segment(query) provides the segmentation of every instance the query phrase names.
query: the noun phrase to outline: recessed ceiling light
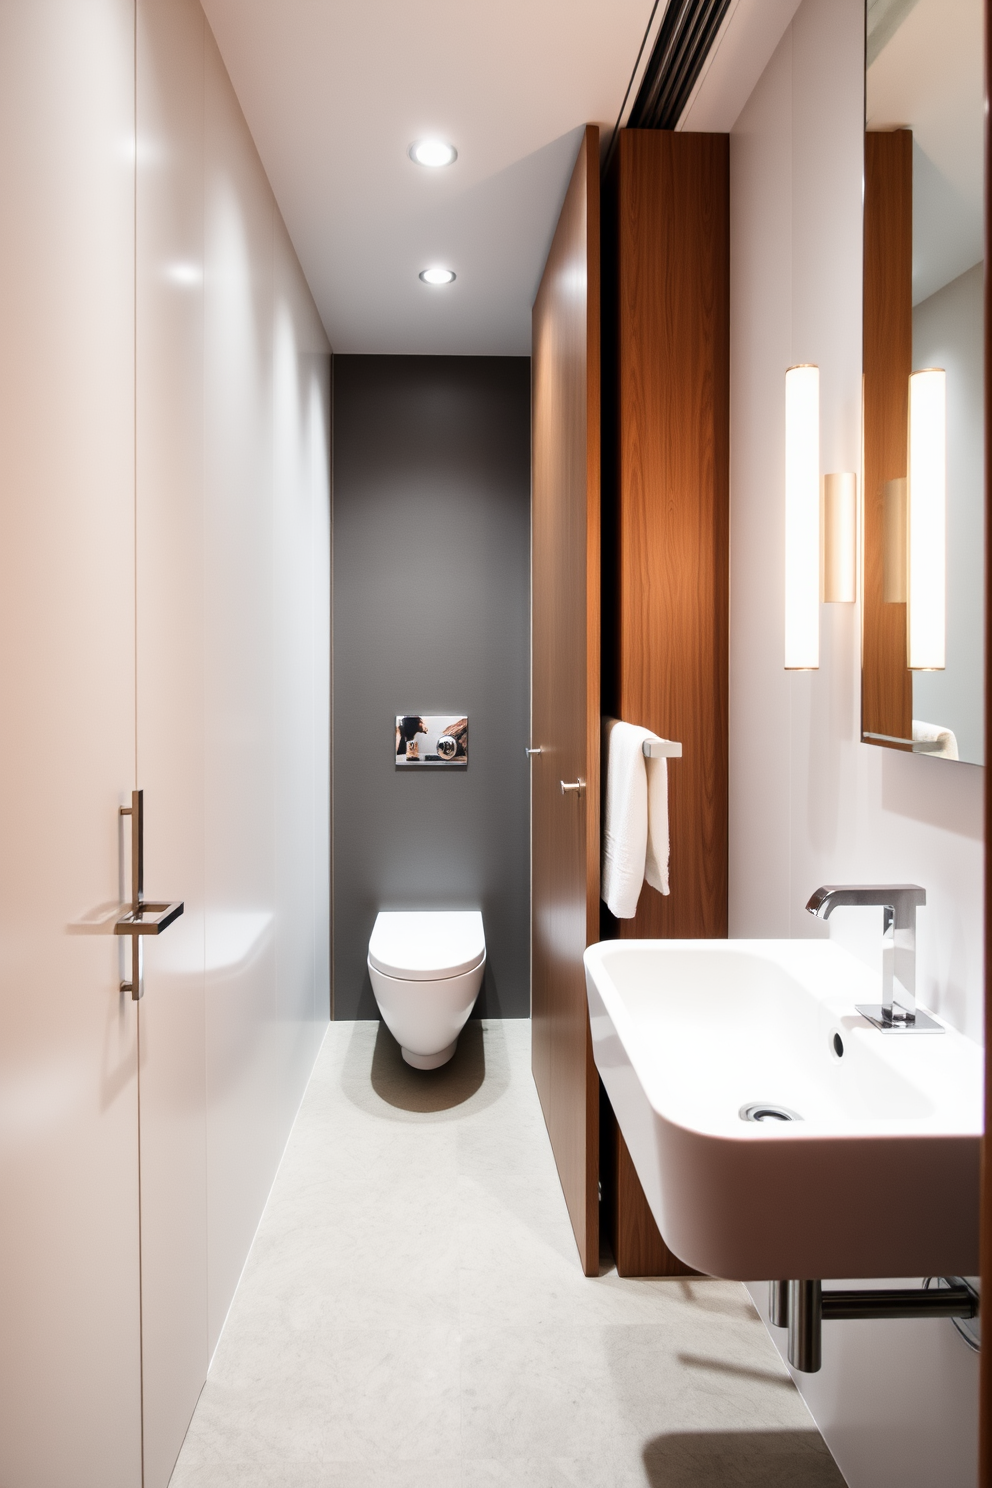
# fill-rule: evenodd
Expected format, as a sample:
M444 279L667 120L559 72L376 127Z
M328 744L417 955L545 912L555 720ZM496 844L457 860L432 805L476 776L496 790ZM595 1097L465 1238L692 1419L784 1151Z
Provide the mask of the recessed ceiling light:
M444 167L454 162L457 157L457 152L454 146L449 143L435 139L424 139L413 143L409 150L410 158L417 163L430 168Z
M419 277L422 281L430 285L444 285L452 283L456 278L455 271L445 268L436 267L426 269L420 272Z

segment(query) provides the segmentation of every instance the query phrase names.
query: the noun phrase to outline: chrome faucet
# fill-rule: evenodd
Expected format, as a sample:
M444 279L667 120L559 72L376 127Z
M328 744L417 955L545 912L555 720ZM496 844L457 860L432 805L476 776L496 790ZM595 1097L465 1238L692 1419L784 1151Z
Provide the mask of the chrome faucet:
M916 1007L916 909L926 903L926 892L922 887L910 884L823 886L812 895L806 906L808 913L826 920L835 908L843 906L880 906L883 911L882 1001L879 1005L858 1005L855 1010L884 1032L943 1033L942 1026Z

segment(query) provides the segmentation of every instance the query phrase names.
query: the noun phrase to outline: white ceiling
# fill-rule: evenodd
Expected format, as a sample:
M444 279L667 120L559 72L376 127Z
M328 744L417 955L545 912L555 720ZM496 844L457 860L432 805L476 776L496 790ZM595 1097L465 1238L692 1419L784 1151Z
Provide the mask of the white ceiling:
M450 354L530 354L530 311L583 127L588 121L611 128L617 118L652 8L650 0L330 0L203 0L207 13L335 352ZM412 140L435 134L454 142L460 155L453 167L432 171L413 165L406 153ZM459 277L451 287L431 288L419 282L418 271L435 263L453 268Z
M898 0L894 5L874 7L898 23L867 72L866 109L869 128L910 127L914 134L913 300L915 305L980 261L983 255L984 147L983 0Z

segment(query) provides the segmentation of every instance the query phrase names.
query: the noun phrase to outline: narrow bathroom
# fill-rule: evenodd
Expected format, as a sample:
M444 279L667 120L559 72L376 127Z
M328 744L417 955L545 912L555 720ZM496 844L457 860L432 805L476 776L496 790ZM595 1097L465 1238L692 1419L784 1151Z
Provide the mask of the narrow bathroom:
M32 1488L992 1488L992 1378L981 1350L981 1273L992 1222L984 1173L986 570L988 0L517 0L465 9L445 0L8 0L0 9L0 490L0 674L5 702L3 975L0 979L0 1486Z

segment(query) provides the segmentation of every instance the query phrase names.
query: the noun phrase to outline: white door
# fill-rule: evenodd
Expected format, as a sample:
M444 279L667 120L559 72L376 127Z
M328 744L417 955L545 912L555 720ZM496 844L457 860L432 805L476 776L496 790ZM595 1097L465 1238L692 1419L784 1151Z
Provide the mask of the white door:
M142 1356L144 1488L166 1488L208 1366L206 1096L206 1024L204 994L204 362L204 20L193 0L139 0L136 9L136 366L135 559L136 585L136 781L145 802L144 878L147 897L183 898L185 914L159 939L146 941L144 994L138 1006L140 1115Z
M0 6L0 756L0 1481L12 1488L136 1488L141 1466L136 1005L120 992L122 943L110 932L123 885L120 806L132 788L135 769L134 491L133 152L133 10L129 0L34 0Z
M198 0L10 0L0 4L0 1087L0 1486L23 1488L166 1488L327 1019L329 616L328 345ZM122 992L127 946L112 930L129 889L127 821L119 815L135 787L144 791L144 882L148 897L183 898L186 913L159 939L145 941L143 999Z
M0 8L0 174L4 203L0 250L0 690L2 705L0 964L0 1483L21 1488L140 1488L165 1488L206 1371L208 1359L206 1222L203 850L203 309L203 16L196 4L142 3L135 18L134 0L27 0ZM145 995L139 1002L119 990L131 958L112 928L128 889L130 833L119 811L137 785L145 790L145 888L185 899L185 914L158 942L145 941Z

